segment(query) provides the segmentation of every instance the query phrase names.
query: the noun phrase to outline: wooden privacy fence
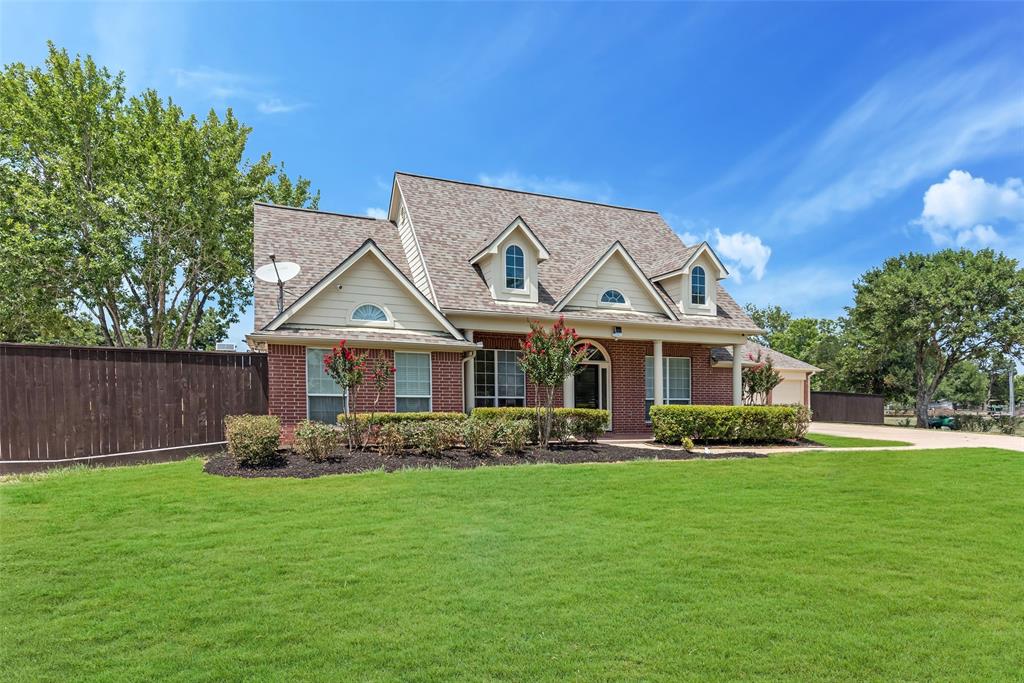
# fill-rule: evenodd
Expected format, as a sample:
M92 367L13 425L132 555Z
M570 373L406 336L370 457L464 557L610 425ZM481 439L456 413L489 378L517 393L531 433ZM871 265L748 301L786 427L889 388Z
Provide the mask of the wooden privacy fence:
M884 424L884 399L883 395L832 392L816 392L812 391L810 400L814 421L871 424Z
M267 361L264 353L204 352L37 345L0 343L0 472L28 471L77 463L117 463L169 459L189 453L220 447L224 440L223 419L228 414L267 413Z

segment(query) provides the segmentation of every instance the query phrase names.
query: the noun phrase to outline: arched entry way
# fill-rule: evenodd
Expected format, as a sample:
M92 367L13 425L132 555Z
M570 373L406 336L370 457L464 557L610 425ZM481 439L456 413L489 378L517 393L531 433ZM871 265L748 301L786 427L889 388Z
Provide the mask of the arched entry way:
M611 366L610 355L602 345L592 340L581 340L577 345L589 344L588 354L579 373L567 380L563 388L566 407L605 409L611 413L612 400ZM611 430L611 420L606 428Z

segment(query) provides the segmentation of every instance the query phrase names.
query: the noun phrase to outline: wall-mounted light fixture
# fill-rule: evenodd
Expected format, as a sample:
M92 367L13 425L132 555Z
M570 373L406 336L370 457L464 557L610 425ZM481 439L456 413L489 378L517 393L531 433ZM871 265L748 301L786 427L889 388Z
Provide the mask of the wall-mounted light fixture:
M612 337L617 340L622 336L622 330L621 326L613 326Z

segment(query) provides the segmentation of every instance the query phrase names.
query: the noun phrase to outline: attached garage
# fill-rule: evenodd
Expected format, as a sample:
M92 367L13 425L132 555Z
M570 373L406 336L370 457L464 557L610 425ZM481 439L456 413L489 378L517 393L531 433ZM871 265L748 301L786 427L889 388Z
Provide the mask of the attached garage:
M753 366L755 358L769 358L783 380L773 391L769 402L774 405L789 404L801 404L810 407L810 377L821 369L754 342L748 342L742 349L741 359L744 366ZM713 367L732 367L732 357L728 348L714 348L712 352Z

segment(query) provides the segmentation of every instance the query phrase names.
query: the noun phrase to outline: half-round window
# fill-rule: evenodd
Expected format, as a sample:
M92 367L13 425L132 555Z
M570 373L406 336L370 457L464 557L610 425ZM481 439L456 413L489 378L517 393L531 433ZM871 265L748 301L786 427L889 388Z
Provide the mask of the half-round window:
M507 289L520 290L525 290L525 259L523 249L516 245L511 245L505 251L505 272L506 281L505 286Z
M609 289L603 293L600 302L603 304L620 305L624 305L627 303L625 297L620 291L613 289Z
M691 273L691 303L697 305L705 305L706 301L706 277L704 269L698 265Z
M353 321L374 322L388 322L388 315L382 308L373 304L364 304L357 307L353 312L351 318Z

